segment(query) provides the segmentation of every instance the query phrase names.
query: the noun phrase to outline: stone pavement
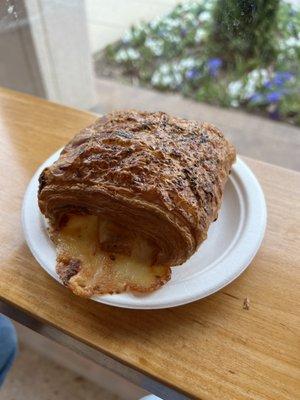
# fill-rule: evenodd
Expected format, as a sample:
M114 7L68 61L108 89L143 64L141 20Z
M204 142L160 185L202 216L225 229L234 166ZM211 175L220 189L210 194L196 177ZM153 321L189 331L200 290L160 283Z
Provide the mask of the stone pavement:
M291 169L300 171L300 129L294 126L278 122L236 110L219 108L187 99L178 94L170 93L163 93L153 90L123 84L114 80L103 78L97 78L95 83L98 100L98 104L92 111L99 113L103 113L118 109L127 109L134 108L142 110L160 110L190 119L210 122L220 128L235 145L240 154Z
M25 346L21 346L20 353L12 370L0 391L0 400L65 400L69 399L76 400L122 400L118 397L108 392L97 385L76 374L72 371L67 369Z
M145 396L147 392L108 370L65 347L19 324L15 323L20 342L20 350L17 359L4 384L0 391L0 400L117 400L137 400Z

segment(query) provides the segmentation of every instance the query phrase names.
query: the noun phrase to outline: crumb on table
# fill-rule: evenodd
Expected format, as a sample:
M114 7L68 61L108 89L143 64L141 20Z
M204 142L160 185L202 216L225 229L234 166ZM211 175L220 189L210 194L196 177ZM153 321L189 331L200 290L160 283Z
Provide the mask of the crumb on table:
M243 305L243 309L248 310L250 309L250 300L247 296L244 300Z

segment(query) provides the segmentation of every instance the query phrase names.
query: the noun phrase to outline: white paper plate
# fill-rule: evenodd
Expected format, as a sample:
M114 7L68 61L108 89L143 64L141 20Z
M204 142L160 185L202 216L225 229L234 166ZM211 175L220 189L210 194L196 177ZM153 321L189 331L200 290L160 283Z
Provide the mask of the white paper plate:
M239 157L234 165L225 190L224 197L218 220L212 224L209 230L207 239L187 262L180 266L172 268L172 279L160 289L150 294L137 296L130 293L100 296L94 296L92 299L98 302L120 307L140 309L154 309L178 306L203 298L217 291L237 278L250 263L260 246L264 235L266 223L266 207L263 193L257 179L243 161ZM23 201L22 220L25 237L31 251L43 269L59 282L61 281L55 271L56 257L55 247L47 235L45 219L40 212L37 200L38 178L43 168L53 163L59 156L60 150L54 154L37 170L28 187Z

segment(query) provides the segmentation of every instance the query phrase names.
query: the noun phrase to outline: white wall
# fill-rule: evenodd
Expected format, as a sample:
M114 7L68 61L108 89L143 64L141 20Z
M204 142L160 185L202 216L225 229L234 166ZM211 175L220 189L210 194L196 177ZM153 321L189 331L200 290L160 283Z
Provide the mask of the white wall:
M26 0L25 3L33 41L34 43L37 60L39 65L46 92L46 97L51 100L70 106L82 108L90 108L95 105L96 99L94 88L92 59L89 44L88 32L85 13L85 5L84 0L72 0L72 2L57 0Z
M88 32L90 42L90 46L93 53L103 48L108 44L113 42L121 37L130 26L142 20L149 21L155 17L165 14L175 6L181 0L85 0L86 14L87 18Z

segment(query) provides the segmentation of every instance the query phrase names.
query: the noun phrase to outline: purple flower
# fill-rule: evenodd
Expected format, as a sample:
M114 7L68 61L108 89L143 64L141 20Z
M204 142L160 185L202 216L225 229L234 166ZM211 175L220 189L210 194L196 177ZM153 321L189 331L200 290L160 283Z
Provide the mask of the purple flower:
M279 72L275 73L275 75L271 80L264 83L264 87L269 88L269 89L274 86L275 86L279 87L284 85L285 83L293 78L294 74L288 71L281 71L283 72Z
M253 103L259 103L263 101L264 100L264 96L260 93L254 93L249 99L250 102Z
M274 84L278 86L284 85L283 84L291 79L292 79L293 75L292 73L287 71L282 71L284 72L277 72L274 77L273 80Z
M266 95L267 102L268 101L270 103L274 103L279 102L279 101L282 97L283 94L280 92L271 92Z
M275 108L270 111L269 112L269 117L274 120L279 120L280 118L280 114L278 109L277 107Z
M187 29L183 28L182 28L180 32L182 37L185 37L187 33Z
M274 85L273 80L270 80L266 82L262 85L265 87L269 89Z
M190 68L192 69L187 70L185 75L187 79L191 80L196 79L200 75L199 71L195 68Z
M210 75L214 77L215 77L218 75L220 67L221 67L223 63L221 59L219 58L212 58L207 61L207 65L209 72Z

